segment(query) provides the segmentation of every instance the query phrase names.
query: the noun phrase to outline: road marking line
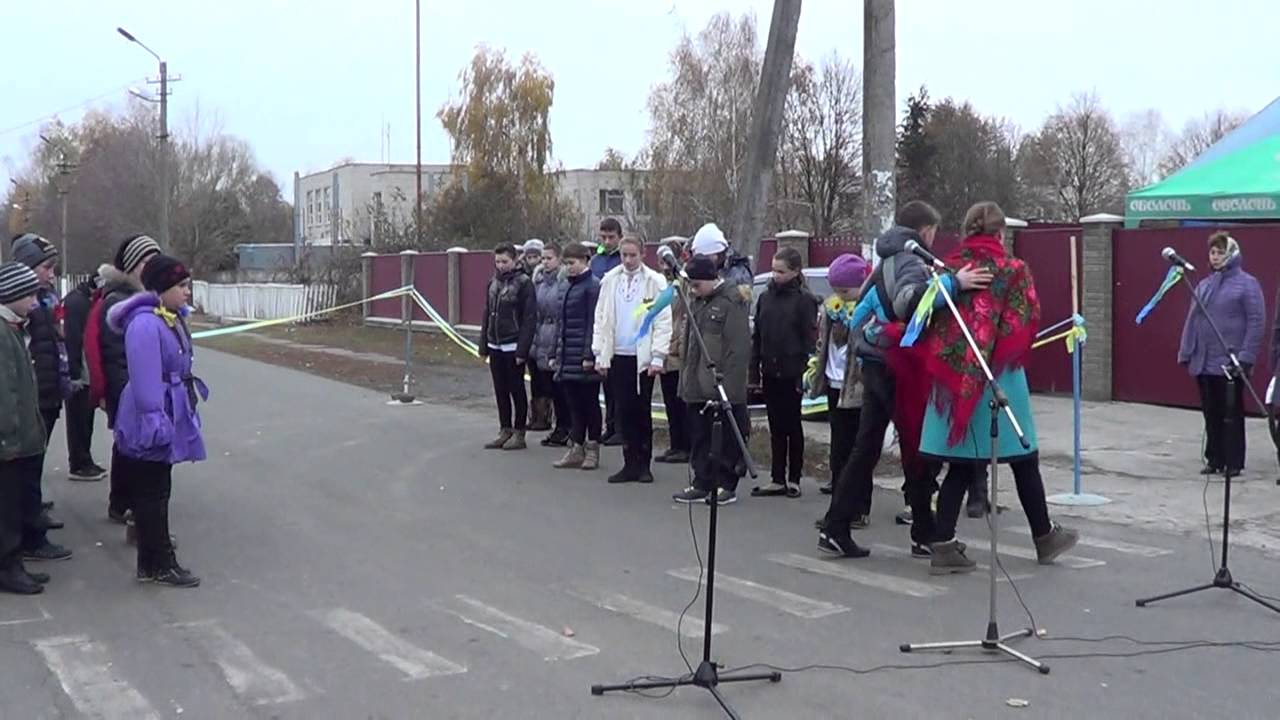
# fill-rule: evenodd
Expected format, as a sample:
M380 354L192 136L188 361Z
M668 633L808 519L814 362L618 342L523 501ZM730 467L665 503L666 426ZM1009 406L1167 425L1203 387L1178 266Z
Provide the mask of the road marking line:
M874 552L910 559L925 568L929 566L929 559L916 558L910 554L910 551L899 547L885 544L876 543L870 546ZM989 567L986 563L978 562L973 573L989 573ZM1021 573L1009 573L1015 581L1033 577L1033 574ZM997 577L998 582L1007 582L1006 576L1000 572ZM934 576L938 578L947 576Z
M466 595L456 595L455 600L468 607L468 611L448 610L466 623L507 639L511 639L526 648L540 654L547 661L565 660L598 654L599 648L572 639L559 632L533 622L515 617Z
M466 673L467 668L414 645L395 635L364 615L344 608L312 611L311 615L334 631L366 650L374 654L403 673L412 681L438 676Z
M808 619L813 619L849 611L848 607L814 599L740 578L717 573L716 588L733 595L765 604L793 615ZM701 574L699 568L694 567L666 571L669 576L692 582L698 582Z
M1149 558L1159 557L1173 554L1174 551L1164 548L1157 547L1104 538L1086 536L1079 539L1078 544L1103 549ZM1023 528L1016 528L1011 531L1027 537L1031 536L1030 530Z
M33 641L33 645L43 657L48 667L57 677L65 693L82 714L98 720L160 720L160 716L140 693L124 680L112 674L110 660L105 647L83 635L45 638Z
M1064 555L1055 560L1054 564L1056 564L1073 569L1083 569L1107 565L1105 561L1096 559L1070 555ZM1038 562L1038 557L1035 550L1023 547L1001 544L997 551L1003 556L1014 557ZM989 547L985 545L980 547L970 543L969 551L989 552Z
M679 614L620 594L591 588L581 585L574 585L564 589L568 594L608 611L659 626L673 632L677 631L678 625L683 636L693 638L702 638L704 633L704 624L702 620L686 614L682 623ZM712 623L712 635L720 634L728 630L727 626L717 623Z
M40 603L36 602L34 607L40 612L40 617L31 617L6 620L0 621L0 626L7 626L43 622L52 618Z
M930 598L942 595L948 591L946 587L889 574L880 573L855 567L850 563L830 561L792 553L766 554L766 560L809 573L834 577L858 584L899 594L922 598Z
M305 695L283 672L266 664L246 645L232 636L214 619L196 622L176 624L172 626L183 631L208 652L214 663L218 665L226 681L239 696L256 705L292 702L303 699Z

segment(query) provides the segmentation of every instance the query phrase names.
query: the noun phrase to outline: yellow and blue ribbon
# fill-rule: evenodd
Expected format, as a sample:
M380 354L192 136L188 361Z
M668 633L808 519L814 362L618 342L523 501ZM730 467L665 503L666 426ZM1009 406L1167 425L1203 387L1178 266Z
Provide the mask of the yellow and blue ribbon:
M1155 307L1173 285L1177 283L1183 276L1184 271L1181 266L1172 266L1161 284L1153 296L1139 312L1135 322L1140 325L1149 314L1153 311Z
M1085 328L1085 321L1083 317L1077 314L1053 327L1059 327L1067 322L1071 322L1071 327L1066 330L1046 338L1041 339L1032 344L1032 350L1062 340L1066 342L1067 353L1074 353L1077 346L1083 346L1087 341L1087 332Z
M913 313L900 342L900 347L909 347L913 346L929 323L932 316L934 307L940 288L940 277L935 274L928 284Z
M676 290L676 283L669 284L654 300L643 302L634 313L638 317L643 315L643 319L638 330L633 345L649 334L653 323L661 312L671 306Z

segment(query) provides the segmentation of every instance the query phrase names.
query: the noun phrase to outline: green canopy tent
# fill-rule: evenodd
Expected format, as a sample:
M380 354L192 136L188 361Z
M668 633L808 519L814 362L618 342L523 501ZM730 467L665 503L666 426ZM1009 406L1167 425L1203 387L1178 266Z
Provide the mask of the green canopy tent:
M1234 221L1280 219L1280 99L1277 99L1248 121L1213 145L1192 163L1160 182L1129 193L1126 199L1125 225L1134 228L1144 220L1181 220Z

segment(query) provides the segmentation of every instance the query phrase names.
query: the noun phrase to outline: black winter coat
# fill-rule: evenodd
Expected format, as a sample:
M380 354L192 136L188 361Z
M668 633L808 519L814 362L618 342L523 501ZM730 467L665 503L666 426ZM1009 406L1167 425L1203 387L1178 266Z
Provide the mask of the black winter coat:
M63 300L64 312L64 329L70 375L73 380L80 379L87 382L87 374L84 368L84 337L93 299L93 295L96 289L93 280L83 282L68 293Z
M128 298L142 289L135 279L106 264L99 270L104 280L102 310L98 319L100 352L105 380L105 399L109 425L113 425L120 398L128 381L128 367L124 335L113 330L108 322L108 312L115 304Z
M567 286L562 297L558 338L555 355L557 366L556 380L560 381L577 382L599 381L600 377L593 368L584 368L584 361L594 361L592 346L595 313L600 290L600 282L589 270L576 277L567 277Z
M516 344L515 357L528 360L537 323L537 303L536 292L530 277L518 264L516 269L496 276L490 281L486 296L486 310L481 327L481 341L479 351L482 357L490 352L488 345Z
M67 352L62 333L58 299L51 290L41 288L37 294L38 306L29 314L27 329L30 339L28 348L30 352L37 379L39 406L43 409L59 409L68 393L70 380L67 365Z
M816 330L819 301L797 278L785 285L778 286L771 282L757 304L752 340L751 368L754 374L759 373L764 377L798 379L805 373L809 359L816 350Z

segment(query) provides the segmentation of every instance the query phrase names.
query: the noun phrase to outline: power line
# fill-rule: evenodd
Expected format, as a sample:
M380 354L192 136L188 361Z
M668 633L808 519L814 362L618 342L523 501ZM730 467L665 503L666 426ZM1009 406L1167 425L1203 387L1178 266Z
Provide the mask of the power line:
M147 80L142 78L130 82L98 95L79 102L70 106L0 131L0 136L21 130L44 121L55 118L59 115L78 109L87 105L127 90L131 86L138 82Z

